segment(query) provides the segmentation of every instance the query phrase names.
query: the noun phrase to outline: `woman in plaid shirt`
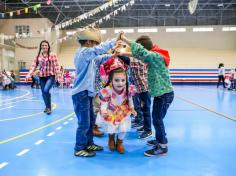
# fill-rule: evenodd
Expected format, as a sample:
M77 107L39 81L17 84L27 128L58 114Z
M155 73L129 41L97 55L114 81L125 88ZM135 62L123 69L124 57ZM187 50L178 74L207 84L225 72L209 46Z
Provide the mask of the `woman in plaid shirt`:
M50 51L50 46L48 41L44 40L40 43L40 46L39 51L37 56L34 60L33 62L30 70L26 77L26 80L30 80L28 79L33 75L38 75L40 79L40 83L43 99L46 106L44 112L48 114L48 115L51 114L51 96L50 92L49 92L52 87L54 83L55 79L57 79L60 74L60 67L59 69L58 59L56 55Z

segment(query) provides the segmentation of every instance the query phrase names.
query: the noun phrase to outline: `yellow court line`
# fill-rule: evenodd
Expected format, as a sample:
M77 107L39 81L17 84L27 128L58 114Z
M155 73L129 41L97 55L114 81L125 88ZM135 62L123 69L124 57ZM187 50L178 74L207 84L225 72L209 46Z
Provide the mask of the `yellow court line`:
M32 130L22 134L18 135L14 137L9 138L2 141L0 141L0 144L4 144L14 140L18 139L27 135L29 135L36 132L48 127L58 123L74 115L74 112L70 114L63 117L62 118L48 124L38 128Z
M231 120L234 121L236 121L236 117L232 116L219 112L216 111L201 105L193 102L184 98L177 96L176 97L189 103L202 108L207 110L218 115Z
M0 122L7 121L9 121L19 119L26 118L38 115L43 114L43 112L39 112L41 113L36 113L28 115L18 116L19 117L9 118L1 119ZM56 109L57 105L54 103L52 103L52 110ZM30 100L33 101L40 101L38 100Z

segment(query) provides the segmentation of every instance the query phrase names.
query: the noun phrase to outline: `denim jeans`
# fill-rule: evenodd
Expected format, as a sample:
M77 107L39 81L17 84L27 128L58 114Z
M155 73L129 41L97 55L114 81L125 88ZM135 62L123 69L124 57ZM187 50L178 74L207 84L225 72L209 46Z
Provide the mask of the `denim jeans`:
M151 97L149 93L147 92L143 92L138 94L141 104L141 108L143 116L143 126L145 131L151 131L151 116L150 109L151 101Z
M165 128L163 120L166 114L168 109L174 98L174 92L172 92L156 97L154 97L153 104L152 119L153 117L153 125L155 129L155 135L157 142L163 144L167 144L168 142L166 135Z
M95 123L95 118L93 110L93 104L92 100L93 98L88 96L88 92L87 90L78 93L72 96L73 104L75 113L77 117L78 121L78 125L76 133L76 139L75 150L81 150L85 149L88 145L93 144L93 127Z
M50 76L46 77L40 77L40 83L43 99L46 106L46 108L52 109L51 108L51 99L50 88L51 90L53 83L54 85L55 77L56 76Z
M141 107L141 102L138 95L139 94L135 94L133 97L133 102L135 111L137 112L137 116L135 118L134 122L138 124L142 124L143 126L143 115Z

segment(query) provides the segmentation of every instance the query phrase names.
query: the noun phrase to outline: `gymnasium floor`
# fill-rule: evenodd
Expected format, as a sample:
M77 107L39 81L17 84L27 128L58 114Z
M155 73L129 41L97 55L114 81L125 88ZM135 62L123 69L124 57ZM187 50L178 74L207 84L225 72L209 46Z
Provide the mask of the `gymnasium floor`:
M82 158L74 157L73 152L77 119L74 116L70 89L52 89L53 113L49 116L42 113L44 106L39 89L34 89L24 86L19 86L16 90L4 91L0 90L0 176L91 176L136 176L140 175L145 176L233 176L236 172L236 164L235 164L236 152L236 91L223 90L222 88L217 89L215 86L175 86L175 98L166 117L165 121L169 142L169 152L167 156L159 157L147 157L143 155L144 150L151 148L145 144L145 140L141 140L137 139L137 133L133 129L127 136L125 142L126 153L123 155L108 150L107 143L107 136L100 138L95 138L95 142L101 145L106 149L102 152L98 152L96 157L90 158Z

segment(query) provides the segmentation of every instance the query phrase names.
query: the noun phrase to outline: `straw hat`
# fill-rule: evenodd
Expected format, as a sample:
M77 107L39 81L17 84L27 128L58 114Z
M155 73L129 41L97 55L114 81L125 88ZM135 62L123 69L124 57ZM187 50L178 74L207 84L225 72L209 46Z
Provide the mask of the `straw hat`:
M99 43L101 43L101 33L99 29L97 28L92 27L89 27L85 28L78 30L77 35L77 39L80 40L90 40L95 41Z

